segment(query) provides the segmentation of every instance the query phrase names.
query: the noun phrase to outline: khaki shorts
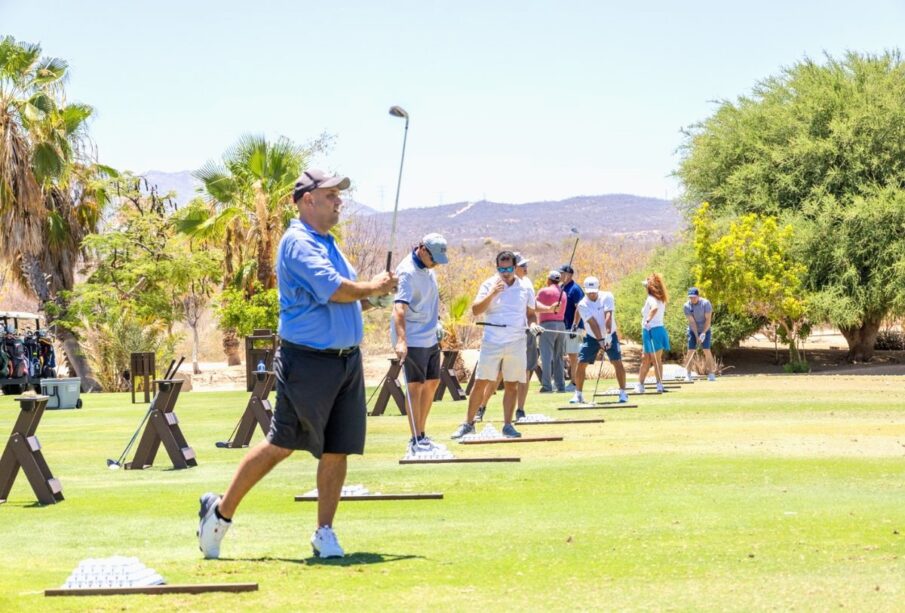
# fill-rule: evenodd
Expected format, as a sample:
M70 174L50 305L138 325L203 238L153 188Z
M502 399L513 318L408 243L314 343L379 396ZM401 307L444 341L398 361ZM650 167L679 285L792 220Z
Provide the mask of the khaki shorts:
M526 339L524 337L502 345L482 343L477 369L476 379L496 381L498 374L502 371L504 381L524 383L526 379L527 362L526 357Z

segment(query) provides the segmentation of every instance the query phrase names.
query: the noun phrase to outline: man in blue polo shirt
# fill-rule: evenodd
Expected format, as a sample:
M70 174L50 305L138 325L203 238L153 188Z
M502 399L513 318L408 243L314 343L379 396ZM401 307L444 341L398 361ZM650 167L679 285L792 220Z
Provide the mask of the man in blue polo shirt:
M700 297L699 288L691 287L688 291L688 301L684 306L684 312L688 321L687 340L687 346L690 353L685 365L686 371L686 381L692 381L691 374L688 370L696 353L696 349L700 346L705 358L705 368L709 382L715 380L715 363L711 350L711 328L713 307L708 299Z
M578 357L584 335L584 326L577 308L578 304L584 297L584 293L573 278L575 272L571 265L567 264L560 267L562 295L561 301L564 306L564 326L567 331L577 332L566 339L565 348L565 353L568 359L572 383L565 387L566 391L578 391L575 384L579 362Z
M338 223L342 202L340 192L350 187L350 180L314 169L307 171L296 181L292 196L300 217L292 220L279 245L276 263L280 310L279 329L281 343L274 361L277 383L277 399L270 430L265 440L247 453L223 496L206 493L201 497L199 545L206 558L219 558L221 541L242 498L276 465L291 455L294 450L306 450L319 459L317 472L318 524L311 541L315 555L323 558L344 556L332 527L346 473L347 455L363 453L366 425L365 395L361 356L358 346L363 335L362 309L389 302L386 296L396 289L396 276L382 272L369 281L357 281L357 275L328 232Z
M425 236L412 252L401 261L395 272L398 282L390 324L391 338L397 357L404 366L405 380L412 413L408 426L413 430L409 448L414 452L431 450L436 446L426 434L426 423L440 379L440 349L439 342L442 336L442 327L439 323L439 292L433 268L439 265L448 263L447 242L440 234L432 233Z

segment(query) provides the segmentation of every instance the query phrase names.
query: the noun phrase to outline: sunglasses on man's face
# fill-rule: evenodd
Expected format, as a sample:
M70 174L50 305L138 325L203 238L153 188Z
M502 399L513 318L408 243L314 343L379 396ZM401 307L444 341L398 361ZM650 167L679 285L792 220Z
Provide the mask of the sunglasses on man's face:
M513 273L515 268L514 266L498 266L497 270L498 270L499 273Z

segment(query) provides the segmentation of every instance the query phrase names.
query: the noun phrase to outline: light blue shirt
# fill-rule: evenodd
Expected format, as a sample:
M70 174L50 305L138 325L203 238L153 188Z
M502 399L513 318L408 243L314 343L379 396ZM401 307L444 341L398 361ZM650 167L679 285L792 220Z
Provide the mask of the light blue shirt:
M408 347L430 348L437 344L437 327L439 316L439 294L435 274L421 262L412 251L400 262L395 271L398 281L397 292L394 299L394 303L405 303L408 307L405 313L405 332ZM390 329L391 341L394 345L396 341L395 326L391 317Z
M337 349L360 345L363 335L363 326L360 303L356 301L348 303L330 302L330 298L340 286L343 278L354 282L357 278L355 270L340 251L331 235L322 235L298 219L293 219L280 241L276 263L280 311L279 320L279 337L294 343L321 349Z

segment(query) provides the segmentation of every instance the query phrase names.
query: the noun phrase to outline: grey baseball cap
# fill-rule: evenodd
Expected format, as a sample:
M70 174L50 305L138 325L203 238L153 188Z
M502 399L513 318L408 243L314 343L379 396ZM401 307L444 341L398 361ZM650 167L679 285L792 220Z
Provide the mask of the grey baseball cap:
M437 233L431 233L424 236L421 242L430 253L432 259L438 264L448 264L447 249L447 241L443 236Z
M525 266L531 261L526 258L519 252L515 252L516 260L516 266L520 267Z
M560 271L556 270L550 270L548 274L548 279L559 282L561 279L561 275Z
M306 171L296 180L293 191L293 201L296 202L307 192L322 188L336 188L343 190L350 188L351 182L349 178L332 175L320 169L310 169Z

